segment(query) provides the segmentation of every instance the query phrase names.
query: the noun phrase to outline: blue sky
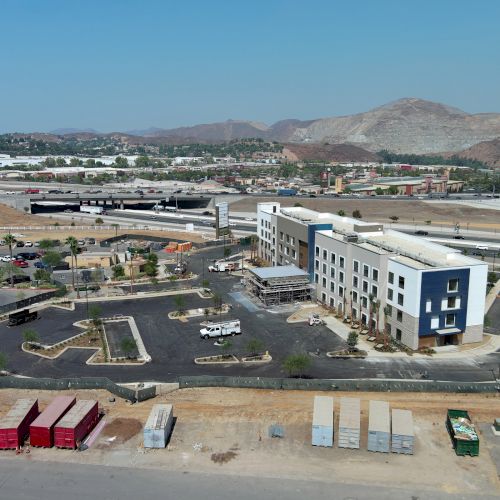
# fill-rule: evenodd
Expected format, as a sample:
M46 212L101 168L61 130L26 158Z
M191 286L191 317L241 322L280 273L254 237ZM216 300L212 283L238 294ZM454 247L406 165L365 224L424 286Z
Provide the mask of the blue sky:
M83 0L3 0L0 12L0 131L46 131L60 127L94 128L101 131L126 130L151 127L173 127L233 119L247 119L269 123L286 118L305 119L361 112L402 97L419 97L455 106L469 112L500 112L500 2L493 0L418 0L297 1L293 0L185 0L181 1Z

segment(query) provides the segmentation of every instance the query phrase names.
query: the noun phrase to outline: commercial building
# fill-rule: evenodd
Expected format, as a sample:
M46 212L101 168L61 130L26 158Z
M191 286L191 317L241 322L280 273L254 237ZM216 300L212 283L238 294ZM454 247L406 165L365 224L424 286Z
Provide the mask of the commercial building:
M327 213L320 213L300 207L282 208L276 202L269 210L269 204L258 204L259 257L276 266L292 264L307 272L316 289L316 299L340 313L370 327L372 331L387 335L413 349L443 345L479 342L482 338L485 300L488 267L486 263L463 255L459 250L436 244L415 236L384 228L382 224L371 223Z

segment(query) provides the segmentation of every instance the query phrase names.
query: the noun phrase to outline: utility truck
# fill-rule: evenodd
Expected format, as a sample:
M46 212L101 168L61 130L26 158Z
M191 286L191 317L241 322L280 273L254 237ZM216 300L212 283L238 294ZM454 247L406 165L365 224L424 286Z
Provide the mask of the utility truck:
M239 262L235 262L233 261L229 262L219 261L220 262L216 262L208 267L209 272L224 272L235 271L239 269Z
M229 320L227 321L208 323L205 327L200 330L200 337L204 339L214 338L219 337L232 335L241 334L240 320Z

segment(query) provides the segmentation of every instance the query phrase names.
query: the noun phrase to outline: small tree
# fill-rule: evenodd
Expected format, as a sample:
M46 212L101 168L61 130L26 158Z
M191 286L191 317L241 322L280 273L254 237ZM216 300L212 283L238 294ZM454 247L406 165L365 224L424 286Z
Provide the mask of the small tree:
M294 203L294 207L300 207L304 206L299 202L295 202L297 203Z
M348 335L347 342L348 345L350 349L352 349L357 346L358 340L358 333L355 331L350 331Z
M225 247L224 250L224 257L226 258L230 256L232 252L232 249L229 247Z
M39 281L50 282L51 276L49 272L47 270L43 269L37 269L34 274L34 279Z
M102 218L99 217L95 219L95 224L98 225L102 225L104 222Z
M210 284L208 279L204 279L203 281L202 279L202 286L204 289L208 289Z
M39 248L44 250L48 250L54 247L54 243L52 240L48 239L42 239L39 243Z
M253 338L249 340L247 344L247 348L251 355L256 355L261 351L264 349L264 345L262 341L258 339Z
M158 274L158 270L156 265L152 262L149 261L144 264L143 269L147 276L154 277Z
M362 215L359 209L355 209L352 213L352 217L357 219L361 219L362 217Z
M42 260L42 262L47 265L52 267L55 266L59 265L61 262L62 258L60 253L55 251L48 251L43 255Z
M130 353L136 349L137 345L135 339L131 337L126 337L121 340L120 345L120 346L122 350L128 358L130 357Z
M225 339L222 345L222 349L224 354L224 356L228 356L230 351L232 347L232 343L230 340L226 339Z
M30 345L34 343L39 341L39 336L37 332L33 329L27 329L23 331L23 338L26 343Z
M216 294L214 294L213 299L214 309L220 311L222 307L222 298L220 295Z
M431 224L432 221L431 220L427 220L424 222L428 225L432 225Z
M283 367L290 377L302 377L311 364L310 358L305 354L295 354L287 356L283 363Z
M112 270L114 279L119 279L124 277L125 275L125 271L123 266L119 264L116 264L118 265L113 266Z
M151 253L147 254L147 258L146 256L147 261L155 265L157 265L158 261L158 257L157 254L150 252Z
M101 322L101 318L100 317L102 313L102 308L98 305L94 304L89 307L89 317L96 328L100 326Z
M7 362L8 362L6 353L0 352L0 372L6 370L7 366Z
M498 278L497 279L497 274L494 272L488 272L487 279L488 283L494 284L496 283Z
M396 223L399 219L399 217L397 216L393 216L395 215L389 217L392 222Z
M175 296L174 297L174 302L176 306L178 314L180 315L184 312L185 306L185 299L183 295L179 294Z
M341 210L338 211L337 214L338 215L342 217L344 217L346 215L345 211L341 209Z

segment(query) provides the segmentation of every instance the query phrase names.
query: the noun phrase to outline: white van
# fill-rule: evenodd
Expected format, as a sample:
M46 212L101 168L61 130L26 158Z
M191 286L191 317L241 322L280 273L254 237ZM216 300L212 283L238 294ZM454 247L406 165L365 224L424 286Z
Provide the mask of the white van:
M210 323L200 330L200 337L206 339L224 336L234 335L241 334L240 320L232 320L228 321L214 323Z
M476 249L481 250L487 250L489 249L488 246L482 245L476 245Z

